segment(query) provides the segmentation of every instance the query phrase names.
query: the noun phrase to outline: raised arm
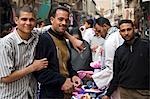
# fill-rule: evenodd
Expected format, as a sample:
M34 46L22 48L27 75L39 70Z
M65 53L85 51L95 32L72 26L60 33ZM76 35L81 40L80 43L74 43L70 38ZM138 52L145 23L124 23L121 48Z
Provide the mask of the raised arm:
M34 27L33 31L39 34L43 33L50 29L51 27L51 25L48 25L41 28L38 28Z
M65 34L65 38L69 39L75 49L79 52L81 52L84 48L83 41L79 40L73 36L71 35L66 31Z

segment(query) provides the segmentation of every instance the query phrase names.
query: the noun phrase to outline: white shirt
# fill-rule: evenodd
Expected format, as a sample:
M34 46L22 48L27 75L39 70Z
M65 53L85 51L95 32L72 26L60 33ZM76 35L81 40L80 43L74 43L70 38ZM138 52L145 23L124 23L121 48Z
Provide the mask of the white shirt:
M114 55L116 50L119 46L123 44L124 41L119 32L119 30L114 27L111 27L108 31L108 33L106 37L106 39L104 45L104 53L105 61L104 59L105 66L109 67L112 71L113 69L113 65Z
M84 41L85 39L91 46L91 41L94 35L95 35L95 30L94 32L93 28L88 28L89 29L86 29L84 34L83 37Z
M102 63L102 67L108 67L104 70L98 69L96 69L94 71L93 79L99 88L102 85L98 85L103 82L103 81L99 81L102 80L103 80L107 82L109 82L104 84L106 84L106 86L108 85L111 80L113 76L113 65L114 55L116 50L119 46L123 44L124 41L120 34L118 29L114 27L111 27L108 31L108 32L105 39L104 46L104 56L103 60L101 60L103 64ZM105 71L106 73L102 75L101 74L101 72L104 72ZM100 75L101 75L102 76L101 77L97 76Z
M36 28L36 26L32 31L32 32L43 33L49 29L50 29L51 25L48 25L40 28Z
M102 56L100 52L99 47L103 48L104 43L105 39L100 36L97 36L95 34L91 40L91 48L97 47L96 50L96 52L92 52L92 60L95 61L100 60L98 59Z

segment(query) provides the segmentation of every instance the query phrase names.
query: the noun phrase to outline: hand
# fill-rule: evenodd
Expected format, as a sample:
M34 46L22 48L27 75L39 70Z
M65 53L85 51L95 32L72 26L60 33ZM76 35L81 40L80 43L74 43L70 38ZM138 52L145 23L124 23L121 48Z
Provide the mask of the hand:
M45 58L38 60L34 60L32 64L30 66L33 72L34 71L38 71L44 68L47 68L48 64L47 58Z
M83 46L83 41L79 40L73 36L71 35L66 31L64 34L65 37L69 39L72 44L75 50L76 49L79 53L85 49L84 44Z
M74 37L73 37L71 42L75 50L76 49L79 53L83 51L85 47L83 43L84 42L80 40Z
M72 79L72 81L74 85L74 87L79 87L81 84L81 79L77 76L73 76Z
M103 95L101 99L110 99L110 97L109 97L105 95L104 97Z
M98 45L92 45L91 48L92 52L96 52L96 50L98 47Z
M94 74L86 74L85 78L90 79L92 79L92 75Z
M72 83L70 78L67 78L64 84L62 85L61 90L65 91L63 92L66 93L72 93L74 89L73 87L73 83Z

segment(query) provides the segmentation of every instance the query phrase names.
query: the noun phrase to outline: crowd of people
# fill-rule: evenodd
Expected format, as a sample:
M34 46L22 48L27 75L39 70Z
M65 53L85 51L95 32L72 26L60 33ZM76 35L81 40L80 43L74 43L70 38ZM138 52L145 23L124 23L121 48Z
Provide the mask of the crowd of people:
M104 17L100 17L95 20L91 19L87 19L83 25L76 27L72 27L72 29L68 31L69 23L69 17L70 13L69 9L63 6L56 7L51 13L49 17L51 25L45 25L44 21L40 21L36 25L36 15L31 7L27 6L24 6L16 10L15 22L17 27L12 27L8 24L6 24L6 29L7 33L4 33L0 40L0 99L69 99L73 98L73 92L78 88L80 88L89 81L94 82L91 84L95 84L97 89L101 91L97 96L90 98L107 99L149 99L150 95L149 74L149 40L141 38L134 30L134 25L132 21L127 19L124 19L119 22L118 27L114 27L108 19ZM82 77L78 74L82 72ZM86 99L91 99L87 97L86 97Z

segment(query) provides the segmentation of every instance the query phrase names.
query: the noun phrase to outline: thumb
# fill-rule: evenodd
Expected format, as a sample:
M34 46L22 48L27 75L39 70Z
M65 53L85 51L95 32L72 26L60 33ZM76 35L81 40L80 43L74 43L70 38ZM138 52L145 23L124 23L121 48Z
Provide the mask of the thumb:
M44 59L40 59L44 61L45 60L47 60L47 58L42 58Z
M75 50L79 53L81 53L82 50L78 49L80 48L75 48Z

